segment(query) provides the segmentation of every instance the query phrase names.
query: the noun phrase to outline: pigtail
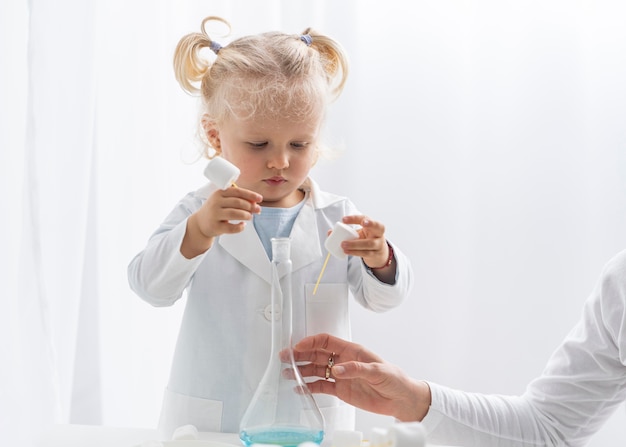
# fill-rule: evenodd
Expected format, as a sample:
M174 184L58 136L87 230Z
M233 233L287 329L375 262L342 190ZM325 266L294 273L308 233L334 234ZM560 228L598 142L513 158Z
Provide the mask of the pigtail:
M202 80L213 63L201 56L200 52L205 48L210 48L216 55L221 48L221 45L211 39L205 29L205 24L209 21L219 21L225 24L230 28L229 23L220 17L209 16L202 21L200 33L191 33L182 37L178 43L174 53L173 65L176 79L182 88L189 94L195 94L199 93L201 89L197 86Z
M318 51L324 65L324 69L328 77L331 84L331 92L334 100L341 94L347 80L348 72L348 60L346 52L338 42L327 36L317 33L312 28L308 28L301 34L311 36L311 42L310 47Z

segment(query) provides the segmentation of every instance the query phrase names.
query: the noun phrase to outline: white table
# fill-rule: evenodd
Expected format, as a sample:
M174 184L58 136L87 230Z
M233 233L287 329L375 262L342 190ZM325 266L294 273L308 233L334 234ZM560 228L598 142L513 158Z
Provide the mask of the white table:
M68 424L61 424L44 429L34 447L136 447L149 440L160 440L157 429L97 426ZM171 441L162 443L166 447L244 447L238 435L233 433L215 433L199 432L199 441L183 441L175 442Z
M160 440L157 429L95 426L85 425L65 424L52 426L44 430L36 443L34 447L134 447L148 440ZM190 446L196 444L203 447L208 445L207 441L211 441L217 447L244 447L237 434L229 433L206 433L200 432L199 439L206 442L198 442L188 441L184 443ZM167 442L165 446L175 444Z

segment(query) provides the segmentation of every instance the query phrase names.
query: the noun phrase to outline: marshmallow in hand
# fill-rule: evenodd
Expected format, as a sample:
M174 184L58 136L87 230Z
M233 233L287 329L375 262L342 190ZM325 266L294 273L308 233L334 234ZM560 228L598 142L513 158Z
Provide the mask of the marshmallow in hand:
M210 160L204 171L204 175L214 184L220 189L225 190L234 184L240 174L240 170L234 165L220 156L218 156Z
M345 259L347 256L341 247L341 243L346 240L350 240L359 238L357 231L352 227L341 222L337 222L333 228L331 233L324 243L325 248L336 257L340 259Z

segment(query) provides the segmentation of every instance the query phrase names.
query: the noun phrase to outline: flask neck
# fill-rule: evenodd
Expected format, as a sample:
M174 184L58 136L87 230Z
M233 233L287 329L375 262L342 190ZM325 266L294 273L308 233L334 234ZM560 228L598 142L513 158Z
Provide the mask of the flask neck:
M291 281L292 265L290 257L290 238L272 238L272 267L271 304L274 314L272 320L272 350L274 355L283 350L291 348L293 327L292 326L292 292Z

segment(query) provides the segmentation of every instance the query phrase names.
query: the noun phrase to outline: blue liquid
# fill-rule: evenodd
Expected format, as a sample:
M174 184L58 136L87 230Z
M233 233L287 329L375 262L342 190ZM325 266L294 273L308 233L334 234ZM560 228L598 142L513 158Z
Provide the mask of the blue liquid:
M249 431L241 431L240 438L247 447L255 443L262 444L268 444L277 445L285 447L295 447L304 442L313 442L319 444L322 442L325 433L321 430L313 430L291 427L275 427L269 428L254 429Z

